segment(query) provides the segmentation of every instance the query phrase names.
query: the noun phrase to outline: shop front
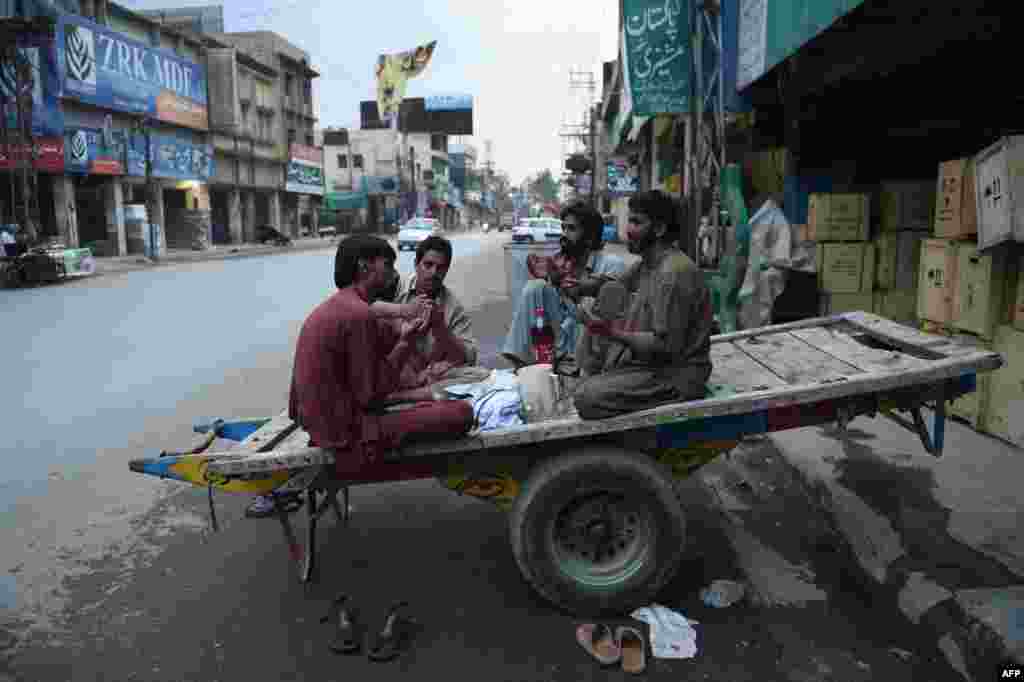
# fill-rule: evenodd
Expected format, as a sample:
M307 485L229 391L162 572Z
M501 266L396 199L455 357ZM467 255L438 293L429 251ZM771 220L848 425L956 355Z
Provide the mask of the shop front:
M324 193L323 148L292 143L290 147L285 187L286 191L282 208L284 220L282 231L294 237L304 234L315 234L318 229L320 208L322 204Z

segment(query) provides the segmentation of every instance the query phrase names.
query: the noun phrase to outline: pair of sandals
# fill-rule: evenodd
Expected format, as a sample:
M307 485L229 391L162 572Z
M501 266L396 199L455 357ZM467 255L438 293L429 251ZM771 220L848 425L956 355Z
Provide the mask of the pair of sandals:
M587 623L579 626L576 632L577 641L590 655L603 665L609 666L621 663L624 672L635 674L642 673L646 668L646 650L643 636L638 629L627 626L619 626L613 631L608 625Z
M388 611L382 628L379 632L367 634L365 645L367 657L374 662L384 662L392 660L405 650L411 641L414 628L418 625L414 620L402 616L400 610L408 606L408 602L396 602ZM355 612L347 608L348 596L343 594L335 598L330 611L321 620L322 624L334 620L336 634L329 644L329 649L336 654L351 655L360 653L364 644L358 636L360 628Z

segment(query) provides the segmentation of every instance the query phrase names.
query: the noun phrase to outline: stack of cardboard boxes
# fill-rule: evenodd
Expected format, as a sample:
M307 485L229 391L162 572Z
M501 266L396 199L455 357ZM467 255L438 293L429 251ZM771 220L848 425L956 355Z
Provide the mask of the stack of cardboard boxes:
M822 298L821 313L825 315L859 310L872 312L876 259L875 246L870 242L871 198L866 194L837 194L812 194L809 199L807 239L816 243L816 264Z
M976 392L955 401L951 412L976 428L1024 446L1024 388L1020 379L1024 376L1024 319L1018 284L1019 257L1010 243L979 251L979 237L994 225L996 219L984 210L985 200L976 194L980 179L975 160L967 158L940 163L935 212L935 237L922 243L918 281L917 313L924 331L956 336L961 340L995 350L1003 355L1007 365L1000 371L979 375Z
M954 402L951 412L979 429L1024 447L1024 275L1024 181L1024 137L1005 139L974 157L940 163L937 180L883 182L872 194L811 194L806 226L794 226L794 238L814 242L822 315L863 310L909 325L919 324L925 331L958 337L1001 353L1006 363L1002 369L979 376L977 391Z

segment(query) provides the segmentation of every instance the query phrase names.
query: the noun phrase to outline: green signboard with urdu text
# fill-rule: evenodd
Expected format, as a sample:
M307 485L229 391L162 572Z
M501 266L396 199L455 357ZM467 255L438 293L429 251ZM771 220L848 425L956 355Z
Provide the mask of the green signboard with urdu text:
M690 110L691 38L691 0L623 0L624 39L623 52L625 82L632 100L632 113L636 115L650 115L662 113L686 113Z

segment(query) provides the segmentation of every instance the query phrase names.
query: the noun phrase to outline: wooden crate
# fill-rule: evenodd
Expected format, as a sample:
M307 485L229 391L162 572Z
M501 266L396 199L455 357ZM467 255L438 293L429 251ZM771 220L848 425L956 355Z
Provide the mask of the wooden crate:
M966 421L975 429L982 429L989 404L992 372L976 374L976 390L954 401L951 407L952 414ZM952 333L951 335L959 342L991 350L993 344L970 334Z
M870 236L870 194L812 194L809 199L808 222L810 239L818 242L867 241Z
M973 162L968 158L946 161L940 164L936 200L934 233L936 237L951 239L966 238L977 233L977 208L975 199Z
M881 186L880 199L880 223L883 231L919 230L930 231L933 225L933 215L936 205L936 192L937 184L934 179L911 182L883 182Z
M998 325L1008 322L1007 295L1009 271L1007 253L1002 250L995 250L990 253L980 253L974 243L960 242L956 244L957 254L957 283L954 289L954 317L951 326L976 335L991 341Z
M954 293L957 282L957 253L956 242L940 239L930 239L922 241L921 248L918 287L918 303L917 310L918 318L945 325L951 324L954 316Z
M875 246L869 242L860 243L818 243L817 248L816 260L819 278L819 286L822 291L830 293L844 293L848 294L861 293L869 294L874 289L875 273Z
M987 408L981 421L982 430L1024 448L1024 332L1007 325L997 327L993 349L1002 355L1005 363L1003 367L990 374L989 393Z

